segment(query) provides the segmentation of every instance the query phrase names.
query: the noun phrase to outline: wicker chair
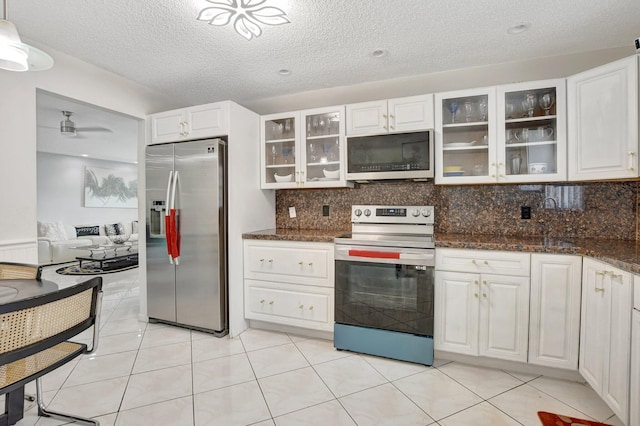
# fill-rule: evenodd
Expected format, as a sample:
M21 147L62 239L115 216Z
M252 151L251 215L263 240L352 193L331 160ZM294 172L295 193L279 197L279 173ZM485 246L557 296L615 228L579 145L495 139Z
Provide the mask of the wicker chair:
M41 267L37 265L24 264L20 263L16 263L0 262L0 280L13 279L33 279L40 280L42 271Z
M41 377L79 356L97 350L99 317L102 294L102 277L96 277L68 288L43 293L37 296L0 304L0 395L5 394L5 412L0 418L0 425L12 425L22 418L24 403L24 385L32 381L36 380L36 396L39 416L59 418L68 421L92 425L99 425L97 421L72 415L47 410L42 397ZM93 341L90 348L85 343L76 343L68 340L79 333L93 327Z

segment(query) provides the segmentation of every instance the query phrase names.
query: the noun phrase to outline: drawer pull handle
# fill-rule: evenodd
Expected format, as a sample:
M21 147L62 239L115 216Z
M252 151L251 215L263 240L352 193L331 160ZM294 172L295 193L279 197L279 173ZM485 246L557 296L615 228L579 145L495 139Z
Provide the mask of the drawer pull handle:
M301 261L297 263L302 266L303 264L303 262Z
M313 262L309 262L308 265L309 267L313 266Z
M603 288L595 288L595 292L597 293L600 292L604 293L605 291L605 289Z
M489 263L486 259L483 263L486 265L489 265Z
M304 306L305 305L299 305L299 309L302 310L303 310Z
M488 282L485 280L484 279L482 283L485 285L488 285Z
M259 301L261 302L260 303L262 304L266 301L263 299Z
M309 310L313 310L313 306L311 306L310 305Z
M622 278L622 274L617 274L613 272L610 272L612 279L620 279Z
M265 259L263 257L262 259L261 257L260 262L263 263Z
M475 259L473 259L472 262L472 264L476 265L477 263Z
M273 263L273 259L269 259L268 263L269 261L269 263Z
M270 301L269 304L269 305L273 305L274 303L274 301Z
M598 276L603 276L607 273L604 271L597 271L594 273Z

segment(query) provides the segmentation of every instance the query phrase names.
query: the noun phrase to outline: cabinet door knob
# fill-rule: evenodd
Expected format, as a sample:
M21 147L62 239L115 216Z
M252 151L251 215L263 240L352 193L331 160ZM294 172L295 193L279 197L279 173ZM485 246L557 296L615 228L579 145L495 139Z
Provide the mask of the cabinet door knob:
M273 305L274 303L274 301L270 301L269 304L269 305Z
M474 297L476 298L480 297L478 295L478 293L474 293Z
M605 289L603 288L595 288L595 292L597 293L600 292L604 293L605 291Z
M485 280L484 279L482 283L484 284L482 285L487 285L488 287L488 282Z
M598 276L603 276L607 273L604 271L597 271L594 273Z
M264 258L262 258L259 260L262 264L264 262Z
M394 115L393 114L389 114L389 115L390 118L394 118Z
M480 285L479 284L478 280L474 280L474 284L476 285Z
M387 119L388 118L387 114L382 114L383 118Z
M472 262L472 264L476 265L477 263L475 259L473 259Z
M299 305L299 309L302 310L303 310L304 306L305 305Z
M309 267L313 266L313 262L309 262L308 265Z
M302 263L304 262L300 261L297 263L302 266L304 264Z
M485 259L483 263L488 266L489 264L490 263L486 260Z
M484 292L483 294L483 298L487 298L487 296Z
M260 302L262 304L266 301L263 299L261 299Z
M313 306L311 306L310 305L309 310L313 310Z
M268 261L269 263L273 263L273 259L269 259Z

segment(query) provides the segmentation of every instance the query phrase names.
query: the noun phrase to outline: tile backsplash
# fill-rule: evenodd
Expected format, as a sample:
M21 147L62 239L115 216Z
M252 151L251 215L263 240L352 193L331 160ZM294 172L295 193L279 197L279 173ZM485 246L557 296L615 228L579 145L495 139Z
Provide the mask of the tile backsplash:
M637 229L639 221L637 207L640 202L638 191L639 181L523 185L501 185L437 186L432 182L419 182L392 181L367 184L356 184L354 188L338 189L277 190L276 195L276 224L280 228L318 229L333 230L350 229L351 204L434 205L436 214L436 233L459 233L528 236L544 235L553 237L600 238L631 240L638 239ZM521 206L531 206L531 219L521 219ZM296 207L297 218L289 218L289 207ZM329 206L329 216L323 216L323 206Z

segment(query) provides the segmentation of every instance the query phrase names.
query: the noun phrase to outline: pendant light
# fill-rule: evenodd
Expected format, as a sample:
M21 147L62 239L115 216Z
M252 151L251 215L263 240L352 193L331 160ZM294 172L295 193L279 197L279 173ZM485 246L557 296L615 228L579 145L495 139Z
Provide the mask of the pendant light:
M21 41L20 37L14 24L8 21L8 0L3 0L3 15L4 19L0 19L0 69L12 71L33 71L46 70L52 67L54 62L52 58L46 53Z

